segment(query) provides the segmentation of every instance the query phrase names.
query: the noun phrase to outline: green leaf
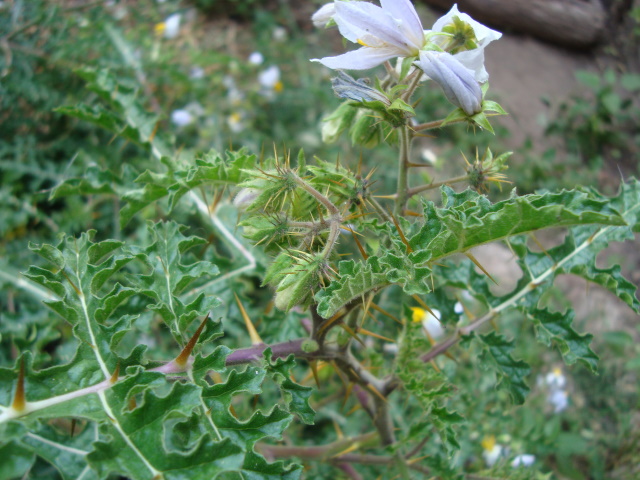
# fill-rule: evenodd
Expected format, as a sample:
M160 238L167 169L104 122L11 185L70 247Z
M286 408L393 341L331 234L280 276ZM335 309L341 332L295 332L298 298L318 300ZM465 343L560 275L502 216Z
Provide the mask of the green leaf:
M498 379L498 387L505 389L508 391L515 404L522 404L530 390L528 386L525 382L525 378L530 374L530 367L523 361L514 359L511 354L514 348L513 341L509 341L503 336L494 332L485 335L481 335L480 338L484 344L485 348L480 358L484 363L495 371Z
M597 373L597 367L598 357L591 349L589 345L593 337L591 334L579 335L571 326L574 316L574 312L570 310L564 313L556 312L551 312L545 309L534 309L526 312L527 317L534 323L538 340L548 346L553 342L557 345L567 364L573 364L577 361L581 362L589 368L593 373Z
M167 173L160 173L148 171L144 172L134 181L144 186L142 188L130 190L122 196L127 203L120 212L121 225L125 226L137 212L164 197L168 197L170 210L174 208L182 197L191 190L207 185L220 187L238 185L250 177L247 172L255 166L256 156L248 154L244 149L236 152L227 152L225 156L221 156L214 151L209 152L195 161L195 165L175 166L166 161L169 166Z
M273 361L271 349L267 348L264 353L267 374L279 385L286 405L290 413L295 414L305 423L309 425L314 423L315 412L309 405L308 400L312 393L312 388L300 385L291 380L290 370L295 366L295 360L292 354L287 359L279 358Z
M213 478L222 471L238 469L243 461L242 449L229 440L217 441L207 434L200 435L198 439L182 445L175 441L170 443L171 450L166 450L158 440L164 438L170 420L190 418L194 409L201 407L200 388L192 384L175 383L166 395L161 396L146 386L153 378L162 379L162 374L139 371L120 381L104 394L101 401L113 421L102 423L101 428L102 440L93 444L94 450L86 457L89 463L104 479L108 474L118 473L134 479L149 479L159 474L168 479L175 479L204 477ZM136 402L139 406L131 409L131 398L140 397Z
M133 281L142 293L153 299L156 303L148 307L160 315L178 341L183 344L187 338L186 330L194 320L207 314L220 303L217 298L201 294L186 305L180 295L195 281L215 275L219 272L216 266L206 261L199 261L192 264L184 264L183 260L188 250L196 246L207 244L205 240L195 236L185 237L182 233L183 228L174 222L156 223L149 223L148 227L153 243L143 251L134 249L150 268L149 273L135 277Z
M365 262L343 261L339 263L339 280L332 281L328 287L319 291L315 297L318 304L317 308L318 314L325 318L329 318L335 314L340 308L350 302L361 297L366 292L389 285L389 283L378 261L378 257L372 256Z
M425 223L416 232L410 231L405 233L414 252L425 249L431 252L431 263L451 254L465 252L476 246L545 228L589 224L616 225L625 225L625 221L611 203L605 198L590 191L574 190L556 193L533 194L522 196L513 196L509 199L492 204L486 197L468 189L458 194L446 186L442 188L442 208L437 208L429 201L423 203Z

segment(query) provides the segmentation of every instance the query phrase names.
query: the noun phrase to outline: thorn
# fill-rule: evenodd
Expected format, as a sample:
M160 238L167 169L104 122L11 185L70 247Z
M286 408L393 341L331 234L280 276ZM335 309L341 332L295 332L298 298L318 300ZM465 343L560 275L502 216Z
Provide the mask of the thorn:
M436 372L440 373L441 371L441 370L437 365L434 358L430 361L430 363Z
M12 405L13 410L20 412L26 408L26 401L24 383L25 372L24 361L24 357L21 358L20 368L18 376L16 388Z
M533 232L530 232L529 235L530 237L533 241L541 250L544 254L548 258L554 263L554 268L556 265L556 263L554 259L549 255L547 251L541 243L537 238Z
M428 312L435 318L438 320L440 320L435 314L433 311L418 295L415 294L411 296Z
M418 163L408 162L407 165L409 167L431 167L432 165L424 163Z
M320 386L318 374L318 361L316 360L310 360L309 363L310 368L312 373L317 387L320 389Z
M348 334L362 345L362 346L366 348L366 346L363 341L359 338L357 334L352 328L347 325L343 323L343 324L340 325Z
M359 449L360 447L359 443L355 443L341 451L333 455L332 454L332 458L335 458L346 454Z
M343 318L344 314L341 309L340 311L339 311L321 325L317 333L319 335L320 335L337 321Z
M356 235L355 231L349 228L348 230L350 231L360 253L364 260L368 260L368 256L359 240Z
M344 437L344 435L338 424L334 418L333 423L333 425L336 432L337 438L338 440L342 440Z
M387 401L387 400L373 385L369 384L367 385L367 389L368 389L375 394L386 403Z
M498 285L498 284L494 279L488 272L473 255L469 252L465 252L464 254L495 284Z
M344 400L342 404L342 408L344 408L346 405L348 400L351 395L354 385L354 383L350 382L347 386L345 390L345 395Z
M119 377L120 364L118 362L114 371L109 381L110 384L113 384L117 382Z
M134 410L137 406L137 402L134 394L129 398L128 403L128 407L129 411L130 411Z
M252 345L259 345L264 343L256 330L247 313L240 301L240 299L234 291L234 295L242 316L245 322L245 325L251 339Z
M405 209L404 211L405 215L417 217L421 217L423 216L421 213L410 210Z
M405 245L407 249L407 253L409 253L413 252L413 250L407 240L403 233L397 220L393 214L389 212L389 214L399 234L401 240L404 245L405 243Z
M392 339L375 333L367 330L363 328L359 328L358 333L359 333L383 340L391 343L395 343L395 340Z
M349 411L345 413L345 416L349 416L356 411L361 408L362 408L360 404L358 403L356 403Z
M396 317L390 313L380 307L376 304L372 302L371 305L372 308L382 314L390 318L396 322L401 325L404 325L404 323Z
M71 421L70 436L73 438L75 434L75 430L77 422L77 419L73 418Z
M199 327L187 344L183 349L179 355L174 361L178 365L181 367L186 367L187 363L192 351L196 344L198 339L206 324L209 318L209 314L207 314L201 323Z

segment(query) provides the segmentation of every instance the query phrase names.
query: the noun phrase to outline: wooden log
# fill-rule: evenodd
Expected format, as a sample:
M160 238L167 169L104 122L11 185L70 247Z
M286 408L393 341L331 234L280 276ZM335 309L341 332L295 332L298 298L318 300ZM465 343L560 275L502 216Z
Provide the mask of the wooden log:
M595 45L601 39L604 32L607 19L607 13L599 0L421 0L425 3L444 9L449 9L456 2L460 11L467 13L475 19L494 27L506 29L521 33L526 33L553 43L574 48L585 48Z

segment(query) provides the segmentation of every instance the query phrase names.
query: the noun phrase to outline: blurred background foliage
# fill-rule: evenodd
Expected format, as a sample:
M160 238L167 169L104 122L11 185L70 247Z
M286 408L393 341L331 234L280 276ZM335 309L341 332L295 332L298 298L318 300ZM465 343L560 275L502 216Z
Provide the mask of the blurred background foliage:
M136 177L146 169L159 169L146 147L57 111L60 106L99 102L98 94L87 89L77 70L86 67L109 69L123 85L129 85L145 108L161 118L155 128L178 146L178 163L213 149L220 151L245 147L256 153L304 148L307 155L333 161L338 156L353 169L360 159L384 172L377 189L395 182L391 148L385 145L372 150L352 146L347 134L331 145L321 142L321 120L340 104L330 89L331 74L308 59L327 55L331 47L340 48L338 36L314 29L308 19L321 2L289 2L284 0L96 1L7 0L0 3L0 286L0 363L10 365L21 350L37 351L36 364L40 367L68 359L73 351L68 328L17 285L19 272L33 261L26 242L53 242L62 231L72 236L96 228L99 238L145 238L144 220L165 217L162 209L141 214L122 230L117 219L121 201L116 193L50 198L52 189L68 179L110 170L121 185L131 188ZM492 478L636 478L640 475L639 330L637 324L620 331L601 332L596 338L596 350L602 355L601 374L595 378L581 367L562 372L569 405L557 413L549 400L548 376L559 364L557 355L532 342L522 342L519 350L539 380L525 406L513 407L505 394L488 394L494 387L491 372L477 373L471 350L447 367L470 388L459 396L455 407L473 425L460 432L462 450L456 455L459 463L479 472L486 467L485 454L497 445L505 452L534 454L539 473L512 470L503 454L495 464ZM521 192L597 183L598 173L611 159L624 163L628 172L637 173L640 75L631 71L608 69L601 75L577 71L585 93L564 100L545 132L555 147L538 154L526 143L519 150L508 176ZM437 155L428 149L415 153L434 166L422 174L426 180L454 175L464 166L460 153L471 159L488 144L499 153L510 133L498 123L495 137L457 125L428 140L439 146ZM451 108L436 89L425 90L423 100L416 107L420 119L444 118ZM334 420L319 407L316 427L298 426L298 435L313 442L334 440ZM212 242L212 251L224 252L224 244L196 219L180 210L173 216ZM264 305L271 294L244 279L235 279L256 303ZM238 261L210 252L199 258L215 258L220 270L235 267ZM264 335L285 339L293 326L270 332L277 323L265 321ZM164 347L161 333L148 326L160 353ZM220 315L239 318L233 300ZM637 45L640 16L635 8L633 38ZM229 326L228 338L245 334L240 326ZM251 312L260 321L278 314ZM342 421L357 424L360 413L350 416ZM331 474L320 466L318 476ZM152 323L143 315L138 324ZM316 408L324 401L314 397ZM517 338L520 331L507 332Z

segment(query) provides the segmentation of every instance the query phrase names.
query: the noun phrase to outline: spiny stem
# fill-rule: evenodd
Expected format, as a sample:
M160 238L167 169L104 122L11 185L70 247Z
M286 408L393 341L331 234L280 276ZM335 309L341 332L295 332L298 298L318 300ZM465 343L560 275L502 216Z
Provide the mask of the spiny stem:
M469 179L469 174L463 175L446 180L440 182L436 182L411 188L408 189L408 196L410 197L422 192L438 188L444 185L448 185L465 181Z
M409 81L408 87L403 94L402 97L405 102L409 102L418 85L423 74L421 70L416 68L416 69L410 76L405 79Z
M398 162L398 178L395 207L394 212L396 216L401 216L405 210L409 195L408 193L409 189L408 174L410 154L410 139L407 125L399 128L398 133L399 131L400 148Z
M290 174L294 180L298 185L322 204L324 205L331 214L335 216L340 217L340 213L338 208L324 195L317 191L314 187L310 185L301 178L296 174L294 172L290 172Z
M413 131L419 131L430 130L440 128L445 121L445 119L441 119L433 121L424 123L411 127ZM447 126L452 124L459 123L467 121L466 117L447 122Z

